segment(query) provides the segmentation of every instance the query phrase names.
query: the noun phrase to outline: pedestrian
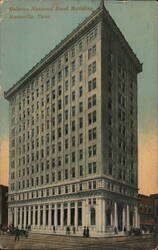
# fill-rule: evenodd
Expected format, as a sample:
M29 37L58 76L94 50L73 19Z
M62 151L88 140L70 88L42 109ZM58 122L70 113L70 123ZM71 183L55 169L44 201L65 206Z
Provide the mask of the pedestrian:
M56 229L54 225L53 228L53 232L56 233Z
M15 241L18 240L19 240L20 229L19 231L18 227L16 227L15 232Z
M86 226L84 226L83 233L83 237L86 237Z
M86 232L86 237L89 237L89 227L87 227Z

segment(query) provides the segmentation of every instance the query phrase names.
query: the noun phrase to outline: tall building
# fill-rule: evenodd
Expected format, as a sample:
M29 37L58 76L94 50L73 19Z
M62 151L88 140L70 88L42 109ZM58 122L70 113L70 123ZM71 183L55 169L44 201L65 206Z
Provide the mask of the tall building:
M9 210L9 223L20 226L32 225L32 231L45 232L51 232L54 225L57 232L64 232L67 225L75 227L77 233L82 233L84 226L89 226L91 235L102 235L116 231L122 232L125 226L128 231L131 226L139 228L138 201L138 164L137 141L137 74L142 71L142 66L126 40L105 7L101 5L46 56L4 94L9 103L10 111L10 167Z
M7 226L8 222L8 187L3 185L0 185L0 225Z

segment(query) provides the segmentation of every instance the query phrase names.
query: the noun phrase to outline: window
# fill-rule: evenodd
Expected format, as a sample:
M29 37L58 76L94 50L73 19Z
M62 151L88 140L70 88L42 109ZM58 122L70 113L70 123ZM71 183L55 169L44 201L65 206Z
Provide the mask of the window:
M91 74L96 72L96 62L94 62L88 65L88 75L92 75Z
M88 82L88 91L90 91L96 88L96 78L93 79L89 81Z
M75 121L72 121L72 131L75 131Z
M82 160L83 158L83 150L81 148L79 151L79 160Z
M69 76L68 75L68 71L69 73L68 68L68 66L66 66L65 69L65 77Z
M72 162L76 162L75 161L76 156L75 158L75 152L72 152Z
M65 81L65 91L69 90L68 89L68 81L69 80Z
M75 99L75 91L73 91L72 94L72 101L76 100Z
M81 116L79 119L79 128L83 128L83 118Z
M74 179L75 175L75 168L72 168L72 176Z
M65 169L65 179L68 179L68 169Z
M68 53L66 53L65 56L65 62L68 62Z
M61 86L62 85L58 86L58 95L59 97L62 93L62 89Z
M97 155L96 154L96 145L92 145L94 146L89 146L88 149L88 155L89 157Z
M68 103L68 95L66 95L65 98L65 105L69 104Z
M88 98L88 108L90 108L96 105L96 95L94 95Z
M96 128L91 128L93 129L89 129L88 134L89 141L96 139Z
M58 81L59 83L62 79L62 72L60 70L58 73Z
M66 124L65 127L65 135L69 134L68 133L68 124Z
M72 86L76 85L75 84L75 75L73 75L72 78Z
M71 64L72 73L74 70L75 72L75 62L74 60Z
M65 142L65 149L68 149L68 139L66 139Z
M79 134L79 144L82 144L83 142L83 134L81 134L83 133Z
M96 213L95 208L91 208L90 211L90 215L91 225L96 225Z
M82 164L79 168L79 175L82 176L83 176L83 168Z
M95 174L96 172L96 162L90 162L92 163L88 163L88 174Z
M81 101L79 104L79 111L80 113L83 112L83 103Z
M82 81L83 79L83 71L80 71L79 74L79 81Z
M68 164L68 154L66 154L65 157L65 164Z
M52 182L55 182L55 173L52 173Z
M94 45L94 46L88 49L88 59L92 58L91 57L96 55L96 45Z
M55 84L55 76L53 76L52 79L52 85L54 88Z
M58 109L60 110L62 108L62 104L61 100L58 100Z
M81 66L83 63L83 55L80 55L79 58L79 65Z
M58 137L61 137L61 128L58 128Z
M68 110L65 110L65 120L68 120Z
M72 146L75 146L75 136L73 136L72 139Z
M61 123L62 121L62 116L61 112L58 116L58 123Z
M58 180L61 180L61 171L59 171L58 174Z
M75 116L75 106L73 106L72 109L72 116Z
M73 184L72 187L72 192L75 192L75 184Z
M80 98L83 94L83 90L82 86L80 87L79 88L79 96Z
M95 122L96 122L96 111L92 111L94 112L88 114L88 123L89 125Z

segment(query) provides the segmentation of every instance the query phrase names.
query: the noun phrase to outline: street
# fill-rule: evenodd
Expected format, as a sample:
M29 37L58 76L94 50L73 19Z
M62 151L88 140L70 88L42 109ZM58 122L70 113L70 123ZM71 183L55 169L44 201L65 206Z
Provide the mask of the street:
M2 235L0 237L0 246L4 249L60 249L68 249L72 250L79 249L96 249L117 250L121 250L126 249L130 250L134 249L139 250L150 250L154 249L155 250L158 245L158 237L154 239L152 235L137 236L122 237L104 238L87 238L71 236L43 235L45 234L30 234L28 238L22 238L18 241L14 241L14 236Z

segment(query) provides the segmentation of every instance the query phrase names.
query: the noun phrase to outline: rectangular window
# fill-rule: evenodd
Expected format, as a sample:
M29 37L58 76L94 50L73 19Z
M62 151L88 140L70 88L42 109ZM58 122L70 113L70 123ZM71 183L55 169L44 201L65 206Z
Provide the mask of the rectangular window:
M83 71L80 71L79 74L79 81L82 81L83 79Z

